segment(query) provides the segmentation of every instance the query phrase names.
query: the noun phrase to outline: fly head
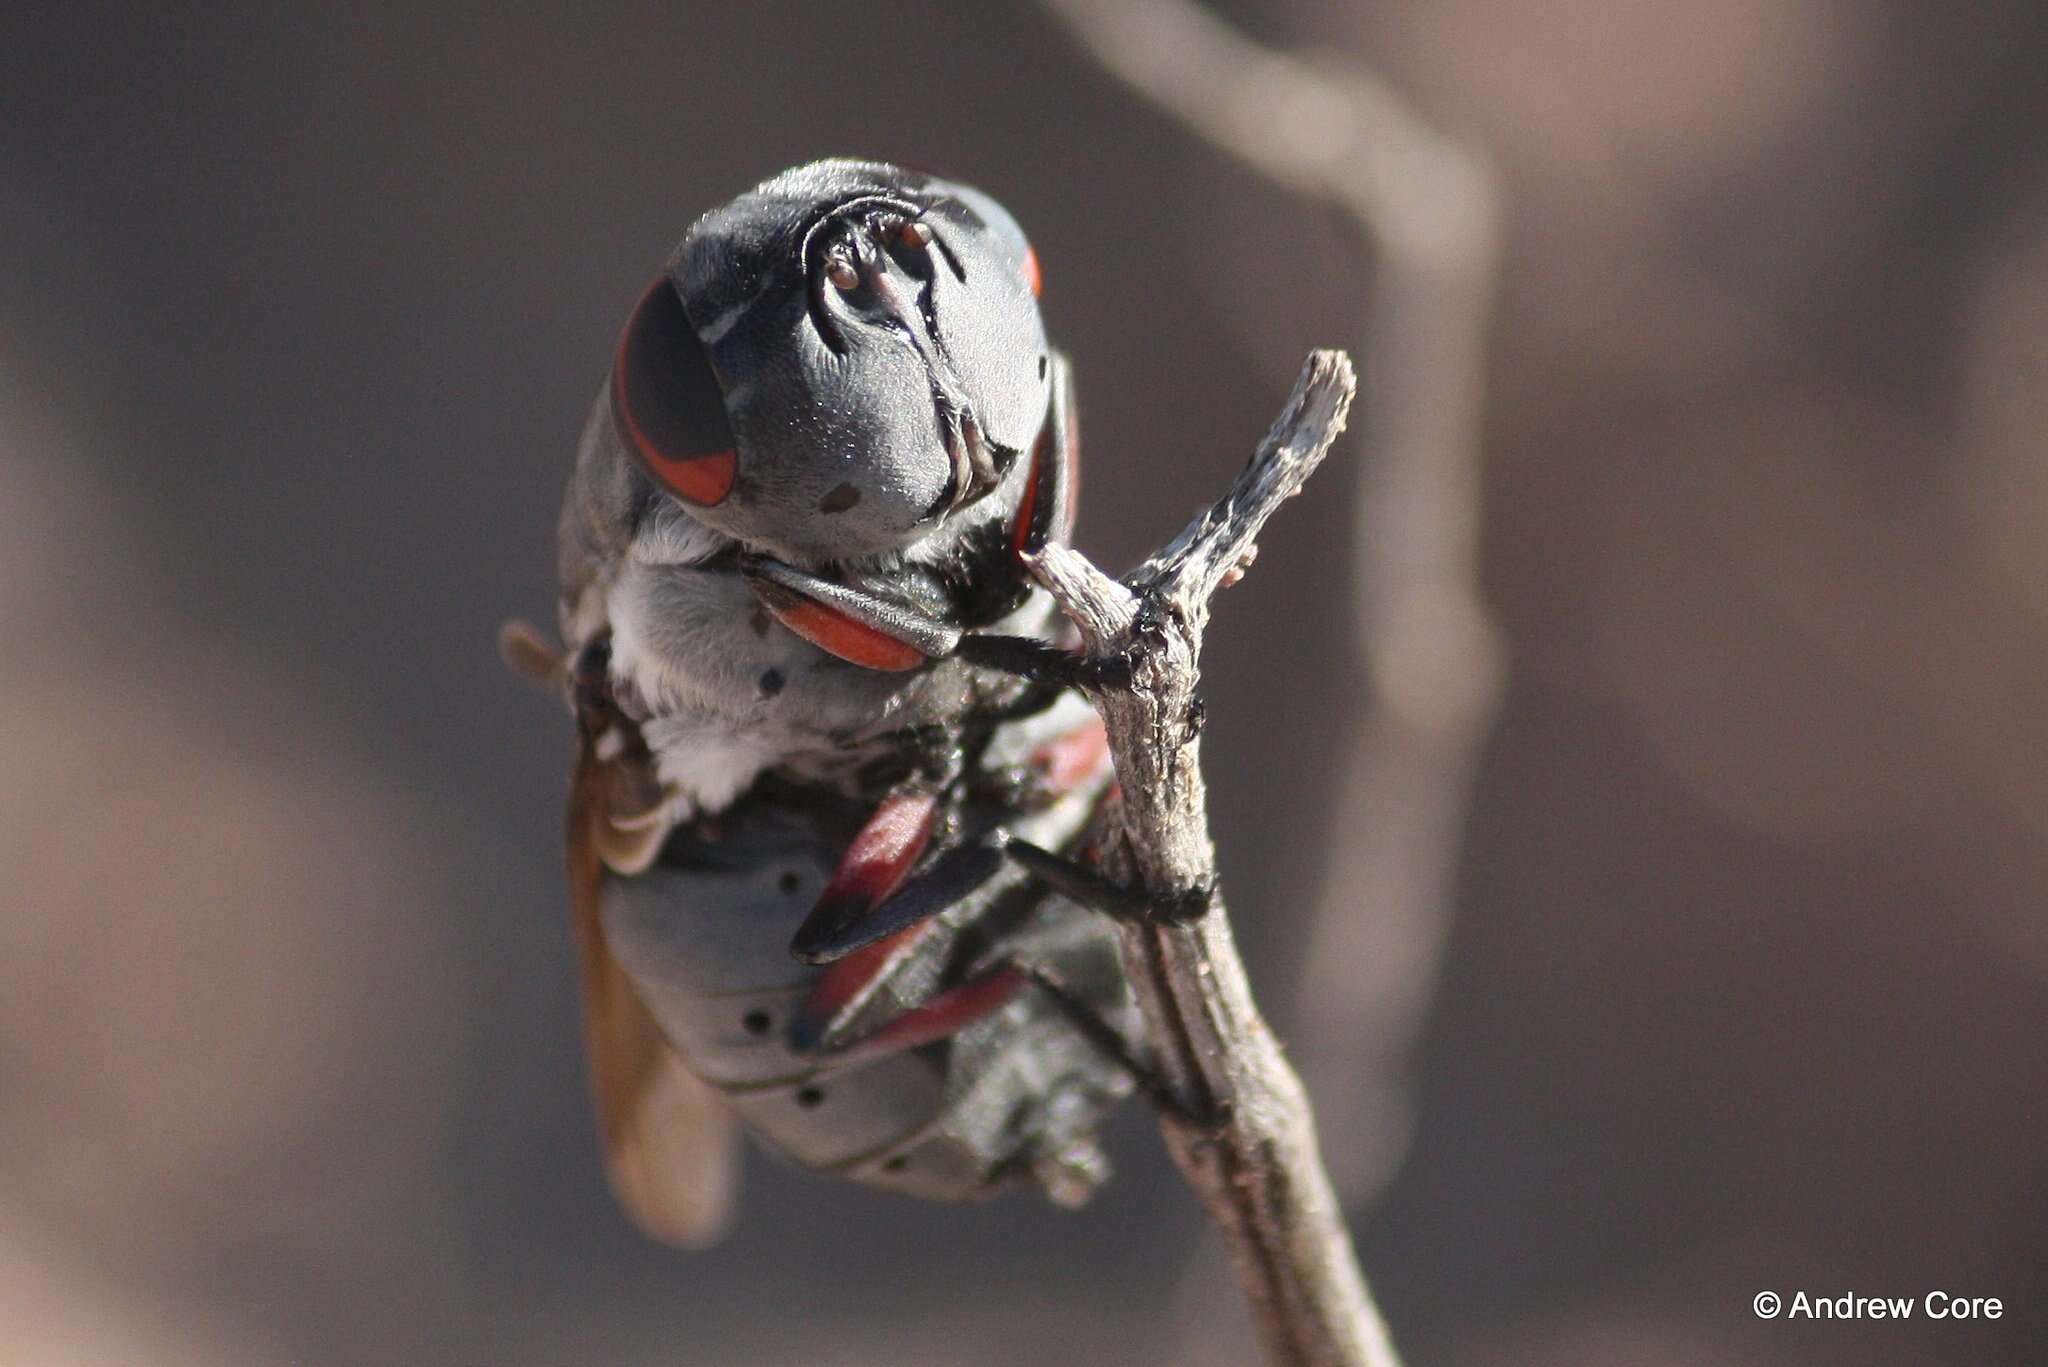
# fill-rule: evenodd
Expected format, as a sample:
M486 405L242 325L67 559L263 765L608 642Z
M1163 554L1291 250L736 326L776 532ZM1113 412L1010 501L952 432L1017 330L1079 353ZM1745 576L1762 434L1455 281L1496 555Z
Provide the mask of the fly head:
M622 442L657 489L679 500L692 517L757 551L812 566L875 559L936 537L957 538L1014 516L1029 480L1030 454L1050 419L1049 352L1036 300L1037 262L1016 222L992 200L971 188L881 163L830 159L787 171L698 220L633 316L614 359L613 412Z

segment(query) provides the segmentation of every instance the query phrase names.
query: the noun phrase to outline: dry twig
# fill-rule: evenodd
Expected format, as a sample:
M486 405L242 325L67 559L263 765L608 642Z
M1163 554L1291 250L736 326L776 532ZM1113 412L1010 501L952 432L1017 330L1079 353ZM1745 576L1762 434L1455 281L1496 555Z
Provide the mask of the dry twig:
M1322 1162L1307 1095L1256 1008L1220 895L1199 759L1198 662L1212 594L1243 575L1263 524L1315 469L1342 427L1354 392L1353 368L1342 352L1313 352L1284 411L1226 497L1120 583L1077 552L1055 544L1033 559L1032 570L1079 628L1093 669L1085 689L1105 720L1122 794L1106 838L1105 871L1135 886L1158 915L1123 929L1123 957L1148 1023L1159 1077L1170 1099L1160 1114L1168 1146L1222 1228L1274 1362L1340 1367L1391 1367L1398 1360L1366 1290L1335 1193Z
M1434 975L1471 776L1498 706L1503 672L1499 639L1478 592L1479 427L1484 338L1498 256L1498 211L1491 172L1475 149L1437 133L1379 76L1356 63L1273 51L1250 41L1191 0L1042 0L1093 59L1202 138L1280 186L1337 208L1376 252L1369 296L1361 299L1367 447L1354 548L1353 595L1371 693L1343 772L1332 829L1341 831L1304 950L1291 1042L1323 1105L1327 1127L1347 1140L1334 1174L1347 1201L1375 1193L1406 1145L1405 1098L1391 1078L1411 1040Z

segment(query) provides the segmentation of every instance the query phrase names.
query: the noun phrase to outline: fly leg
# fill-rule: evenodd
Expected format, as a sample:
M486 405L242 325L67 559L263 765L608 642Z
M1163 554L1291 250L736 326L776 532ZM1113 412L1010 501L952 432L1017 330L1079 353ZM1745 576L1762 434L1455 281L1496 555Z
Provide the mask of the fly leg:
M951 1008L975 1000L987 1003L1021 985L1012 965L995 962L1011 928L1044 900L1028 863L1012 856L1025 843L1012 830L1029 836L1027 860L1057 861L1044 845L1065 846L1084 832L1110 773L1107 746L1099 720L1082 712L1086 720L1044 738L1028 754L988 765L987 738L935 761L932 769L883 801L849 845L830 881L791 941L794 957L826 967L794 1026L799 1046L835 1047L887 1024L892 1032L945 1023ZM891 1024L890 1011L920 1016L915 1027ZM971 988L985 995L941 1003L941 995ZM1057 698L1029 700L1035 713Z
M1214 902L1214 888L1199 889L1177 900L1160 900L1112 881L1090 865L1021 840L1010 840L1005 848L1008 856L1042 882L1076 902L1121 923L1141 925L1187 925L1199 919Z
M899 814L918 799L896 798L883 805L792 940L792 954L807 963L828 964L903 931L988 888L1008 862L1069 899L1121 923L1143 925L1187 925L1206 912L1214 893L1198 890L1181 904L1163 905L1141 892L1119 885L1085 863L995 830L950 849L910 879L889 870L881 859L865 859L863 845L879 827L886 838L900 839L899 823L916 818Z
M798 1048L852 1062L944 1040L1011 1003L1022 992L1037 992L1114 1071L1127 1075L1154 1103L1195 1125L1203 1119L1161 1076L1147 1055L1116 966L1116 950L1085 911L1061 911L1043 889L1066 894L1072 869L1093 881L1081 890L1097 892L1125 918L1153 920L1149 904L1084 867L998 830L941 857L886 898L877 910L886 932L834 957L791 1019L792 1042ZM1072 1155L1063 1150L1046 1158L1041 1180L1051 1190L1069 1178ZM1055 880L1036 877L1040 868L1056 868Z
M993 841L981 840L957 847L880 903L875 912L839 936L854 943L844 949L830 939L814 944L798 939L825 967L791 1018L790 1035L793 1048L837 1053L893 1052L944 1038L1007 1003L1025 983L1022 975L1009 963L974 964L960 971L964 935L1011 894L1029 885L1021 870L1007 865Z
M905 788L885 799L853 839L814 907L792 937L791 953L801 960L826 967L791 1021L792 1043L800 1049L838 1050L853 1043L900 1048L935 1039L1008 1000L1020 984L1011 973L961 982L947 973L962 927L1026 879L1002 858L1002 832L992 830L925 858L958 795L953 786Z
M1084 1038L1135 1082L1157 1106L1185 1115L1185 1109L1147 1058L1141 1042L1122 1031L1080 993L1070 988L1052 967L1043 963L1019 966L1020 971L1047 999L1053 1003Z
M1131 1020L1119 1025L1107 1005L1122 994L1108 985L1116 974L1114 950L1073 913L1044 919L1044 893L1033 889L1024 865L998 858L981 883L925 916L832 961L792 1019L792 1037L797 1047L851 1060L900 1051L949 1037L1028 990L1038 991L1095 1051L1162 1106L1193 1119L1151 1064ZM1039 909L1021 926L1002 910L1021 901ZM1001 841L1004 853L1023 842ZM969 937L982 941L978 951L970 951ZM915 881L896 896L916 892ZM985 849L992 841L962 848Z
M791 953L807 963L828 963L904 930L989 887L1004 870L1012 836L1004 827L990 827L928 860L927 852L939 830L955 824L964 805L980 804L1015 814L1029 829L1044 814L1106 783L1109 771L1107 743L1099 721L1091 716L1082 724L1042 741L1026 759L993 768L983 767L991 737L987 730L966 744L938 748L922 767L923 772L885 799L854 838L816 904L792 938ZM1059 691L1034 689L1017 699L1001 720L1038 716L1060 701ZM1033 832L1063 844L1078 834L1087 817L1076 809L1051 828ZM1034 844L1029 850L1043 862L1057 859Z
M792 1042L800 1049L903 1048L940 1038L1006 1003L1027 980L1017 965L976 945L1001 945L1006 927L1042 898L1025 866L1007 857L1012 840L1001 827L985 831L937 855L914 873L908 872L931 838L939 798L902 796L887 800L859 835L791 945L795 956L826 967L791 1021Z
M824 965L916 925L986 888L1002 869L1006 842L999 830L955 846L934 859L917 874L875 894L886 873L870 878L865 864L855 864L851 875L845 861L791 941L792 954L806 962ZM914 802L918 799L891 799L875 819L891 818L891 804Z
M956 657L977 665L1012 674L1034 683L1078 688L1090 684L1114 684L1121 677L1119 665L1085 658L1046 641L1032 637L971 633L960 637L952 652Z
M1006 896L1029 896L1032 879L1083 906L1125 923L1157 925L1167 920L1147 897L1117 885L1086 865L995 829L946 852L869 904L842 889L861 878L867 865L850 855L792 944L799 957L828 967L799 1012L795 1029L800 1047L839 1048L857 1039L901 1047L939 1037L973 1018L957 1014L971 1005L992 1011L1026 981L1036 982L1065 1006L1083 1000L1052 971L1027 956L987 954L975 961L965 982L941 987L962 930L988 920ZM888 1007L908 1014L881 1027L869 1041L860 1022L874 1023L871 999L886 991ZM886 804L869 827L895 828L902 818ZM1083 1031L1095 1040L1099 1032L1084 1025ZM856 853L870 833L856 840Z

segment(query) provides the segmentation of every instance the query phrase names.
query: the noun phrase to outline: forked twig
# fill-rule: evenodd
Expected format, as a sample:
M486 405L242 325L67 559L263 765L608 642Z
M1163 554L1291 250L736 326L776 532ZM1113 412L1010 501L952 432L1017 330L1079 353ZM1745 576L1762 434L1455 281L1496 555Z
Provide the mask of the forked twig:
M1193 0L1041 0L1092 59L1208 143L1279 186L1336 208L1373 250L1370 290L1359 302L1368 391L1349 622L1357 623L1367 690L1360 722L1333 760L1340 781L1332 829L1341 830L1305 940L1289 1025L1295 1056L1323 1099L1326 1125L1348 1141L1332 1172L1348 1203L1374 1195L1405 1147L1407 1101L1397 1078L1435 974L1470 784L1504 689L1503 643L1479 592L1480 419L1487 320L1498 265L1500 218L1496 181L1480 149L1440 131L1372 69L1327 53L1277 51L1254 42Z
M1200 765L1199 657L1212 595L1244 573L1266 520L1304 484L1342 428L1356 387L1351 361L1341 352L1318 351L1310 355L1287 405L1227 496L1121 582L1110 578L1075 550L1055 544L1031 559L1031 569L1079 628L1093 669L1083 687L1105 721L1121 794L1105 840L1104 871L1138 889L1162 916L1122 928L1123 959L1148 1023L1160 1080L1174 1104L1160 1111L1166 1144L1224 1232L1264 1340L1276 1363L1392 1367L1399 1362L1369 1296L1319 1148L1307 1094L1256 1007L1221 898Z

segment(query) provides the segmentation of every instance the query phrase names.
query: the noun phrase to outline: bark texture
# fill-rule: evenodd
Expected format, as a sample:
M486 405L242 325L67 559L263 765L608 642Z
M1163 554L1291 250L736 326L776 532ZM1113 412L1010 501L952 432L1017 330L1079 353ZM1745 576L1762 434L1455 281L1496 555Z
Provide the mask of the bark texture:
M1168 1148L1221 1227L1270 1356L1275 1363L1383 1367L1399 1362L1362 1278L1340 1206L1323 1163L1308 1097L1254 1002L1220 891L1200 763L1199 659L1212 596L1248 569L1265 521L1304 484L1342 428L1356 387L1352 365L1340 351L1310 355L1285 409L1227 495L1122 581L1111 578L1070 547L1050 546L1032 562L1034 572L1081 630L1090 666L1084 687L1105 720L1121 793L1107 818L1105 872L1141 892L1154 911L1153 920L1123 928L1123 954L1154 1040L1155 1064L1167 1097L1160 1116Z

